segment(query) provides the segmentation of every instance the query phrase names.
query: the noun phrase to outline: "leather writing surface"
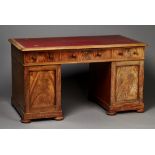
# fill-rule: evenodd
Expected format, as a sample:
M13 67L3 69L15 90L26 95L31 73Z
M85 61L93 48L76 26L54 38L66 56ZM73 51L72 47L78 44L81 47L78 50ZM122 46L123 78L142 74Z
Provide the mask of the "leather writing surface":
M17 43L24 47L25 48L35 48L58 47L75 46L81 46L98 45L103 45L128 44L135 44L142 43L119 35L112 35L110 36L92 36L74 37L64 37L46 38L25 38L15 39Z

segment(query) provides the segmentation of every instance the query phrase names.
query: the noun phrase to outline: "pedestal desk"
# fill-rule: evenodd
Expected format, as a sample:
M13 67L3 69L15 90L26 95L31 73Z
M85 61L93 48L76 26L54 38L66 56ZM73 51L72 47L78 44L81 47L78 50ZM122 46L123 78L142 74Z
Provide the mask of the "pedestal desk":
M12 104L20 114L22 123L27 123L34 119L48 118L52 118L56 120L63 120L63 115L61 105L61 64L86 63L90 63L89 94L89 99L97 102L105 109L109 115L113 115L121 111L131 111L144 112L143 92L144 72L144 56L145 44L119 35L114 35L110 36L94 36L72 37L38 38L27 38L9 39L11 44L12 56Z

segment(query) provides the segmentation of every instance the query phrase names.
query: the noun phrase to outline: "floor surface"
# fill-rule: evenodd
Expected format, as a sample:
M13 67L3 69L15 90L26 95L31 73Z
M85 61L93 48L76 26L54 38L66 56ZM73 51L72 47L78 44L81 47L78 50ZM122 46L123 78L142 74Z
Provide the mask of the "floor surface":
M147 92L148 88L150 90L153 85L151 82L150 86L148 82L145 88L146 89L145 96L145 101L146 109L144 113L129 112L119 113L114 116L110 116L106 115L105 110L95 103L87 100L87 94L88 78L87 74L81 74L75 77L64 78L62 85L62 105L65 119L63 121L47 120L32 121L30 124L21 124L19 116L10 103L10 99L9 92L4 98L0 98L0 128L7 129L108 129L127 129L131 128L135 129L150 128L155 128L155 104L154 106L155 97L154 92L150 93L151 91ZM147 81L152 80L148 77Z

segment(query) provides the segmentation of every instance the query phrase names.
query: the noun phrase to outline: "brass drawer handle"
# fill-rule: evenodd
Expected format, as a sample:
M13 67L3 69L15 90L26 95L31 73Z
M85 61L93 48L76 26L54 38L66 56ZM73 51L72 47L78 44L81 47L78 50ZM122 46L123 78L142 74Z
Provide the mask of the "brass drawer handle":
M97 57L101 57L102 55L101 51L100 53L99 51L96 55Z
M77 55L76 54L72 54L71 57L71 58L76 59L77 57Z
M84 51L84 54L87 55L90 53L88 51Z
M134 51L133 54L138 56L138 52L136 51Z
M88 54L94 51L89 49L85 49L81 51L85 53L86 54Z
M49 54L49 59L53 60L54 57L53 54Z
M31 57L33 61L34 63L37 59L37 57L33 55L33 56Z
M119 56L123 56L123 52L119 52L118 54Z

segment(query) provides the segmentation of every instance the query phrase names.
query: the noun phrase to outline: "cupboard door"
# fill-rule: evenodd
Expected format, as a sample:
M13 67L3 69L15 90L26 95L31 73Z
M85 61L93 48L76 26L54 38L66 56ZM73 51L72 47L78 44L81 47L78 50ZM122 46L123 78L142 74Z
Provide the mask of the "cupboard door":
M28 101L27 108L27 112L32 113L49 112L53 112L57 110L60 103L60 80L61 76L60 73L60 69L59 65L54 65L52 66L39 66L29 67L28 72L29 81L28 84L28 93L26 94L29 94L27 100ZM59 94L59 98L58 96Z
M122 62L114 62L112 65L112 102L113 104L126 103L134 102L137 103L143 102L143 86L144 74L143 76L144 65L143 61L126 61Z

